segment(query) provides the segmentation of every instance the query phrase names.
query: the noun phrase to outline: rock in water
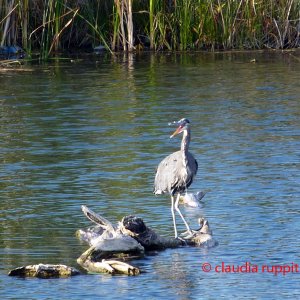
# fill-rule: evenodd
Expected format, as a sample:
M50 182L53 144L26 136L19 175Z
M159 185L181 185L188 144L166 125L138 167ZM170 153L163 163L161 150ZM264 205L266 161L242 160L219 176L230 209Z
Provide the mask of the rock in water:
M24 266L11 270L8 274L9 276L30 277L47 278L51 278L68 277L78 275L80 274L80 272L74 268L65 265L57 264L59 265L47 264L40 264L36 265L32 265Z

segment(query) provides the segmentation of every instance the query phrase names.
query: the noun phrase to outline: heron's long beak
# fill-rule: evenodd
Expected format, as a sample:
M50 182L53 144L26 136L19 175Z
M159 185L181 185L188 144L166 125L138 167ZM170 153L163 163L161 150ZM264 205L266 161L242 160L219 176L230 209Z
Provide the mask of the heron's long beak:
M170 137L171 138L172 138L178 134L182 132L182 128L180 125Z

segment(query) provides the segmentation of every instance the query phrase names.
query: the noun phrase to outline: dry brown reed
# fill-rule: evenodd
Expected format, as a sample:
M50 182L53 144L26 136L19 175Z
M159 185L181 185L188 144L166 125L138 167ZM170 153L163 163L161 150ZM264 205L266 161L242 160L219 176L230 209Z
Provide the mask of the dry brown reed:
M280 49L299 47L300 43L300 0L189 0L143 0L139 1L125 0L53 0L46 1L38 0L0 0L0 39L1 45L20 45L30 54L32 50L38 49L42 58L46 58L56 52L73 49L92 47L101 44L111 51L133 51L137 49L149 48L158 51L163 49L172 50L178 50L253 49L271 48Z

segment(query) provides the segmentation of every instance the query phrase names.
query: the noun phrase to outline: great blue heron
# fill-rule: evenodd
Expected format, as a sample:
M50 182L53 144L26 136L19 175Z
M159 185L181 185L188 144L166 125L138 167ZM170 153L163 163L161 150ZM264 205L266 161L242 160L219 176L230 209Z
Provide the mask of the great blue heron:
M178 207L179 204L180 194L184 192L191 184L198 168L198 164L193 155L188 150L191 137L190 123L188 119L183 118L177 122L173 122L179 126L174 133L169 137L171 138L178 134L183 132L183 135L180 150L171 154L161 161L157 168L154 185L154 194L158 195L159 194L169 193L171 196L171 210L173 221L175 234L175 238L178 237L176 225L175 209L182 219L187 229L189 234L193 234L189 226Z

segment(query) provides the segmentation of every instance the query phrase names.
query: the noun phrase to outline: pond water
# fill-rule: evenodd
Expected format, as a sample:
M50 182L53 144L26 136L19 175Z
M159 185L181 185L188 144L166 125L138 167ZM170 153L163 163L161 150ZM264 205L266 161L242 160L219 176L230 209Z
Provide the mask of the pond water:
M105 299L158 299L241 298L279 298L300 296L299 278L300 274L299 236L300 226L300 64L291 54L271 53L188 54L146 54L112 57L102 56L88 56L80 59L55 61L40 65L26 65L24 71L0 71L0 133L1 137L0 158L0 256L0 291L2 299L84 299L98 298ZM200 209L181 208L194 229L198 217L204 215L209 221L219 245L214 248L184 248L167 250L132 263L144 271L140 276L134 277L105 275L101 274L49 280L12 278L7 276L8 270L22 265L42 263L62 263L76 267L76 258L88 247L75 238L75 230L93 225L82 214L80 206L84 204L115 223L125 215L132 214L142 217L149 226L166 236L173 236L173 229L169 196L153 196L152 191L155 168L162 158L179 148L180 137L169 139L172 130L167 123L184 117L189 118L192 124L192 139L190 150L198 160L199 171L189 191L207 191ZM285 266L285 273L275 274L275 266ZM207 264L211 265L211 272L202 271ZM238 268L244 267L244 273L236 272ZM185 229L178 220L180 232ZM246 262L251 264L246 273Z

